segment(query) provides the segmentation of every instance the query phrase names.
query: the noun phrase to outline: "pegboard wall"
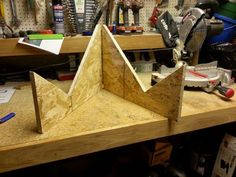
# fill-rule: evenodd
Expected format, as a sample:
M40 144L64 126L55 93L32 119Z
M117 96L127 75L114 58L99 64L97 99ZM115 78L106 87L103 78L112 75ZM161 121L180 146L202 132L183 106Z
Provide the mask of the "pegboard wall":
M12 17L12 12L10 4L10 0L3 0L5 9L5 19L7 23L8 24L13 27L14 31L25 30L23 31L30 30L38 30L42 29L49 28L49 24L47 23L51 20L48 20L48 13L47 9L46 0L35 0L38 4L37 14L36 16L34 11L28 11L27 9L26 0L14 0L16 4L16 8L18 19L19 19L21 23L19 27L17 28L11 25ZM156 0L144 0L144 8L140 9L139 13L140 25L143 26L145 31L150 31L151 29L148 18L149 20L150 16L151 18L152 12L156 4ZM160 8L161 11L165 11L168 10L171 14L175 16L181 13L177 10L175 8L176 4L177 6L178 0L169 0L168 4L166 7ZM190 6L194 6L192 5L196 3L196 0L185 0L185 4L183 5ZM129 10L129 20L130 24L133 23L133 15L131 10Z
M36 0L37 6L36 13L33 11L27 10L27 7L26 0L14 0L16 5L17 16L20 21L20 25L18 28L13 26L12 23L12 12L10 2L10 0L4 0L5 16L6 23L10 25L15 31L24 30L24 31L29 30L36 30L48 28L48 18L46 9L46 5L45 0Z

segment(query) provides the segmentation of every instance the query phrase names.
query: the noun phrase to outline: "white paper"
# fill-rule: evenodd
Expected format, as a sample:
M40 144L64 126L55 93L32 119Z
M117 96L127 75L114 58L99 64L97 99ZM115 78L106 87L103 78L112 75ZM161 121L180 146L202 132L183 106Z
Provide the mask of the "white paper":
M26 38L19 38L18 43L26 45L43 50L57 55L61 52L60 51L64 38L62 39L41 40L29 40Z
M16 90L11 87L0 87L0 105L2 103L6 103L10 101L11 98L15 91Z

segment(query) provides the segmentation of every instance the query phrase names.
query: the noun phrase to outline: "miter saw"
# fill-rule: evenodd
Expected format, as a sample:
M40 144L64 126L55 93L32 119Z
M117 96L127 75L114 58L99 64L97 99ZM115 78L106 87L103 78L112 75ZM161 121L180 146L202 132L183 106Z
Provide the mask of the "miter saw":
M162 79L175 70L181 66L185 64L186 69L184 85L190 87L199 87L207 92L211 92L216 89L223 95L229 98L234 95L234 90L226 87L234 82L231 78L231 72L232 71L217 67L217 62L213 62L204 64L199 64L194 66L190 66L192 57L194 52L198 51L201 47L206 37L208 28L207 25L209 23L205 17L205 13L202 9L198 8L190 8L187 12L183 18L178 31L178 35L174 35L168 32L169 41L166 42L170 44L176 43L173 49L173 60L175 64L175 68L168 68L165 66L161 66L158 72L152 74L152 83L158 82L161 78ZM159 28L169 29L163 17L159 23Z

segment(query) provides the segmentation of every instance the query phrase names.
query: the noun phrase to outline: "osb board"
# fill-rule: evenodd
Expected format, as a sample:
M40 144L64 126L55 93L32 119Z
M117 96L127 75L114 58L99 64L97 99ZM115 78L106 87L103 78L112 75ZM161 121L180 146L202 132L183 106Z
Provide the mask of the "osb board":
M150 88L145 92L143 92L143 91L136 80L134 79L133 75L130 70L126 64L125 71L125 99L126 99L137 104L162 115L173 120L178 120L181 115L182 102L183 90L183 77L184 67L181 68L176 71L163 80L156 84Z
M129 144L147 140L176 134L236 121L236 100L235 96L229 101L224 100L214 94L210 94L200 91L185 91L184 96L182 118L177 122L174 121L170 122L165 118L146 109L103 90L96 95L65 119L60 122L57 127L54 127L49 131L43 134L36 134L35 129L36 124L35 120L32 95L30 84L23 87L19 87L8 104L0 104L0 115L1 117L10 112L15 112L16 116L10 120L0 125L0 172L2 172L29 166L48 162L71 157ZM66 82L52 82L56 85L63 86L67 90L71 83Z
M89 43L75 77L68 94L62 91L58 88L40 76L35 73L31 73L32 90L34 98L35 111L37 122L38 132L42 133L48 130L55 125L64 118L70 113L81 105L97 93L101 88L102 83L101 64L101 26L97 26L94 31L94 33Z
M71 104L71 98L63 91L56 86L46 80L37 74L31 71L30 75L34 97L35 112L37 121L37 128L40 133L42 133L47 130L60 121L72 110L70 110Z
M97 25L96 29L94 30L93 35L89 43L82 60L80 64L79 68L74 79L71 87L68 94L71 96L73 109L75 109L85 102L97 93L102 87L102 63L101 42L101 26Z
M183 79L184 67L182 67L168 77L164 79L149 89L146 89L121 49L113 37L107 29L103 27L102 31L103 47L103 80L104 88L121 97L144 107L162 115L173 120L177 120L180 116L182 102L183 88Z
M103 27L103 36L101 36L101 29L102 25L97 25L88 46L72 84L68 94L62 91L52 84L35 73L31 73L32 90L34 98L35 112L37 120L38 132L42 133L48 130L53 126L66 117L66 115L76 110L76 109L87 101L101 90L103 84L104 88L119 96L134 102L146 108L172 119L178 119L180 115L181 100L182 96L183 86L182 80L176 79L174 83L177 83L173 89L177 89L179 91L168 92L168 97L165 100L157 98L163 95L167 95L163 89L154 90L159 86L155 86L146 93L146 91L132 67L119 46L105 25ZM177 77L182 78L183 72L182 70ZM172 93L176 94L172 96L169 96ZM168 83L168 78L164 80ZM168 104L169 100L172 104ZM131 96L133 92L135 95ZM132 83L131 87L128 86ZM136 99L135 97L140 97Z

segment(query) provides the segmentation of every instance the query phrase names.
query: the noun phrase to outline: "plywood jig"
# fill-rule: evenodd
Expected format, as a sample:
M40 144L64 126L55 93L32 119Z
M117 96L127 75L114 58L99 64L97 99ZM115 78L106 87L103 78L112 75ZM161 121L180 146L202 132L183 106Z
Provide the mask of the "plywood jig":
M103 78L104 88L117 95L159 114L173 120L177 120L180 116L182 104L183 90L183 77L184 67L179 68L179 69L160 82L147 90L140 80L130 63L113 37L107 28L102 28L103 36L102 40L103 48L102 47L103 53Z
M180 117L183 93L183 79L184 67L182 67L149 89L146 89L116 41L109 31L106 26L97 25L97 26L90 41L70 89L67 94L35 73L31 73L32 88L34 100L38 131L42 133L48 130L50 127L55 125L73 111L75 111L84 103L93 96L94 96L103 88L127 100L135 103L172 120L176 120Z
M35 73L31 71L31 77L32 89L34 101L35 112L37 123L37 129L40 134L48 130L53 126L66 117L66 116L93 96L100 90L102 86L101 61L101 26L97 26L94 31L94 34L89 42L88 46L72 84L68 93L66 93L58 88L54 85Z

